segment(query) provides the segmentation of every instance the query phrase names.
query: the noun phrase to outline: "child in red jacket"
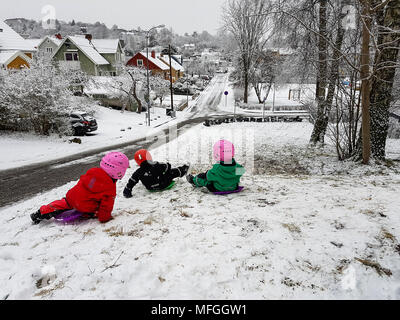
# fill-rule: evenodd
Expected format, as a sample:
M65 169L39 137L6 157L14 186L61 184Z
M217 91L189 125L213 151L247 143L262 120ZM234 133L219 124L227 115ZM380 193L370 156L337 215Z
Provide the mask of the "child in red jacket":
M100 168L93 168L88 170L85 174L81 176L77 185L68 191L65 198L53 202L47 205L42 206L38 211L30 216L35 225L39 223L44 219L48 220L66 211L74 209L82 213L88 217L92 217L97 216L100 222L105 222L110 221L116 195L116 182L124 177L126 171L129 167L129 160L123 153L117 152L112 152L104 156L100 164Z

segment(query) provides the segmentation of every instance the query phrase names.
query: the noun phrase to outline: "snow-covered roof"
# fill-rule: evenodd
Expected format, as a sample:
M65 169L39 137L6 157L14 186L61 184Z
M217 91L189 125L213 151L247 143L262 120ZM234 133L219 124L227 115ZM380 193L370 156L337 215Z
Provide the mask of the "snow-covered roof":
M29 45L30 46L36 50L37 50L39 45L42 41L42 39L25 39L25 40Z
M108 77L101 76L93 78L92 78L88 81L83 90L85 94L92 95L106 95L111 97L112 96L117 96L121 94L120 90L118 89L119 85L115 77Z
M167 65L156 56L156 58L154 58L152 57L150 51L148 57L150 62L151 62L161 69L162 70L169 70L169 66ZM145 52L141 52L141 56L142 55L145 57L147 57L147 53Z
M114 54L117 52L118 48L120 42L119 39L94 39L93 38L92 43L99 53L106 54Z
M178 71L182 71L183 72L185 70L183 66L176 61L175 59L171 58L171 64L172 68ZM165 55L165 54L161 57L160 55L159 59L160 59L169 66L169 55Z
M59 39L53 36L46 36L45 38L41 39L40 40L39 44L36 46L38 47L42 45L46 40L49 40L53 42L56 46L60 46L63 41L62 39Z
M16 57L20 56L22 58L27 62L31 59L22 52L18 50L11 50L9 51L0 51L0 65L2 65L6 66L13 61Z
M80 49L91 61L97 65L109 65L109 62L103 57L101 55L95 48L85 37L77 36L68 36L65 40L64 38L63 44L68 39Z
M34 47L27 41L4 22L0 20L0 49L1 51L6 50L19 50L32 52L35 51Z
M1 51L0 54L0 65L5 65L15 53L16 53L20 52L16 50L12 51Z

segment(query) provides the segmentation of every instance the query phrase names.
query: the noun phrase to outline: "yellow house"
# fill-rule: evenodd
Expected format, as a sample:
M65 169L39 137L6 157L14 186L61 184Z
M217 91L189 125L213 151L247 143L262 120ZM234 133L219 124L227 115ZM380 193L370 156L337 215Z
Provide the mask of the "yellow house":
M178 63L175 59L171 57L171 64L172 78L172 82L175 83L176 81L184 76L184 72L185 70L183 66ZM161 53L158 59L165 63L169 68L170 66L170 59L169 55L166 55Z
M15 69L19 69L24 66L29 67L30 61L36 51L31 42L27 41L4 22L0 20L0 53L2 58L0 62L3 64L3 68Z
M26 55L23 52L14 50L15 51L0 51L0 69L10 69L19 70L25 68L29 68L31 59Z

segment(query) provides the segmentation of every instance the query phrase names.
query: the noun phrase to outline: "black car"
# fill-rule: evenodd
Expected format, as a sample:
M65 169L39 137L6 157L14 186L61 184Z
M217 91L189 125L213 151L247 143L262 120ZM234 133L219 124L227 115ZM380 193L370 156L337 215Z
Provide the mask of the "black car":
M193 95L193 90L192 92L191 88L183 87L176 87L174 88L173 89L173 93L176 95Z
M83 136L98 129L98 127L96 119L86 113L82 112L75 112L70 114L70 122L74 131L74 135L77 136Z

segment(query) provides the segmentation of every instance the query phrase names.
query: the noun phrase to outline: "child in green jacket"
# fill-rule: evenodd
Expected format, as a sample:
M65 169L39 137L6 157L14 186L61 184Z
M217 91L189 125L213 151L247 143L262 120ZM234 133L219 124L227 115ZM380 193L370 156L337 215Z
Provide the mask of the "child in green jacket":
M213 151L214 159L218 161L211 169L204 173L202 173L196 176L187 175L187 181L196 187L206 187L209 191L213 192L234 191L238 189L241 176L244 174L245 170L240 164L236 163L234 156L234 145L230 142L226 140L219 140L214 146Z

